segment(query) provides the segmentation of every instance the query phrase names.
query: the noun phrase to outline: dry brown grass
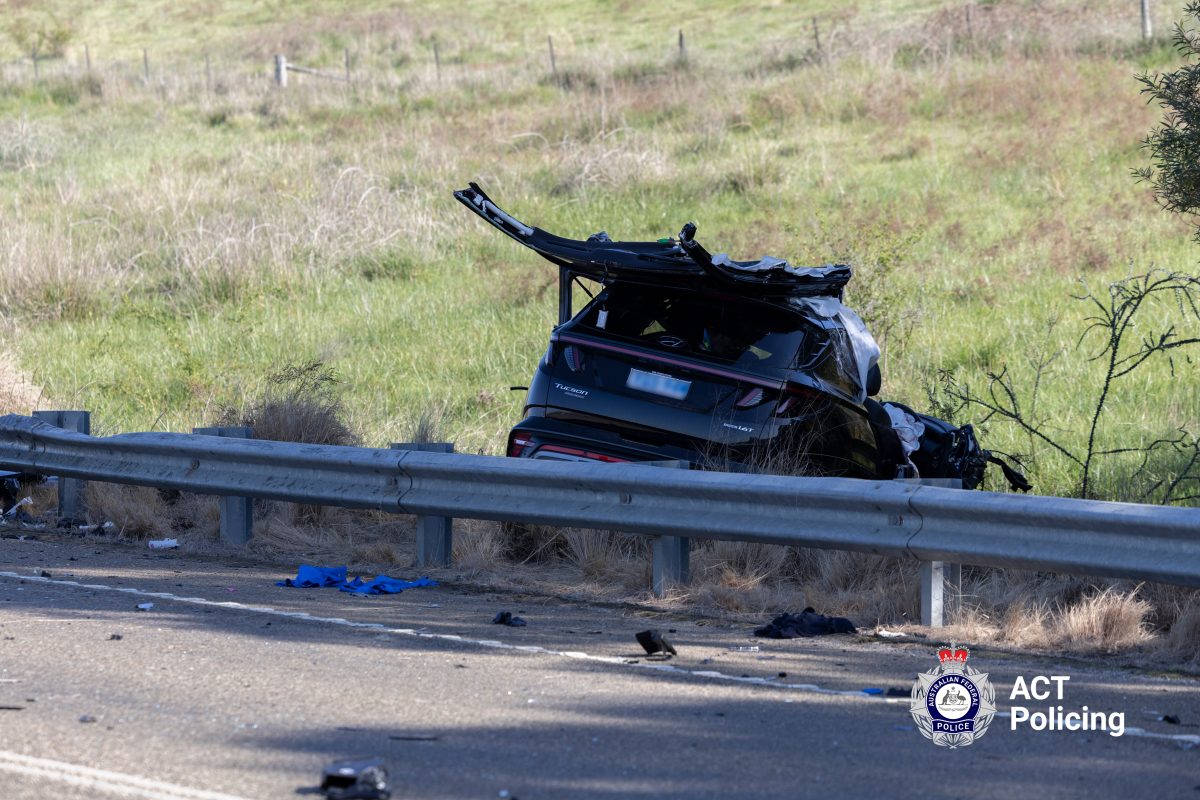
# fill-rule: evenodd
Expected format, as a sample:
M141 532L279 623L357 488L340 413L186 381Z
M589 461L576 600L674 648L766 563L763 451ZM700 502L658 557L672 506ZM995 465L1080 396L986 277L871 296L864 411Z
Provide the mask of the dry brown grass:
M504 539L498 523L475 520L454 520L453 559L456 567L471 577L492 573L501 568L504 562L503 555L505 547Z
M1160 644L1159 653L1164 659L1195 669L1200 669L1200 598L1193 596L1181 610Z
M1058 650L1080 654L1124 654L1138 663L1191 669L1200 664L1200 631L1197 627L1198 592L1180 587L1008 570L969 569L965 577L962 609L953 615L948 632L965 641L988 642L1035 650Z
M565 542L564 560L578 569L585 581L595 581L632 587L644 586L647 560L645 538L611 531L575 528L565 528L560 533Z
M449 441L444 430L444 409L437 407L428 407L423 409L417 417L406 430L407 437L406 441L415 444L444 443Z
M257 439L327 445L354 445L359 443L359 438L342 419L344 408L335 393L336 375L318 360L298 366L290 366L270 377L270 387L262 397L249 401L243 409L231 409L224 412L219 424L248 426L253 429L253 436Z
M151 487L95 482L87 482L83 494L83 500L89 522L94 525L110 521L116 526L115 533L121 537L136 539L161 538L172 534L172 516L160 492Z
M17 368L15 358L10 354L0 349L0 415L12 413L29 415L43 402L43 391Z
M381 571L411 564L413 557L413 530L411 517L335 508L327 509L320 522L315 524L296 519L283 504L274 504L274 508L255 520L255 535L245 549L249 553L273 560L330 564L348 564L352 569Z
M1054 639L1063 643L1068 649L1078 652L1096 651L1113 652L1146 643L1151 638L1145 622L1153 607L1138 595L1136 590L1122 591L1109 586L1065 608L1054 619L1052 633Z

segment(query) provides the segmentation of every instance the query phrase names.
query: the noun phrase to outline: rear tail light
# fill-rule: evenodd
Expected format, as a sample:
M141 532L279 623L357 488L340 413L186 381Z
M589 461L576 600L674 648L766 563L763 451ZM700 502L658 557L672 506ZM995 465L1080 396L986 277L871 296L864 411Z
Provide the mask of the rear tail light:
M761 387L755 387L747 392L735 403L735 407L741 409L751 408L763 402L764 392Z
M626 463L627 459L620 458L576 448L548 444L539 448L539 452L545 451L559 453L585 459L609 463Z
M788 382L785 386L785 395L775 412L777 416L784 416L798 413L804 409L808 408L810 404L821 396L819 392L802 385Z
M533 440L520 435L514 435L510 440L508 451L508 457L520 457L523 453L526 447L533 444Z
M580 372L583 367L583 354L580 349L574 346L567 346L563 351L563 358L569 369L573 372Z

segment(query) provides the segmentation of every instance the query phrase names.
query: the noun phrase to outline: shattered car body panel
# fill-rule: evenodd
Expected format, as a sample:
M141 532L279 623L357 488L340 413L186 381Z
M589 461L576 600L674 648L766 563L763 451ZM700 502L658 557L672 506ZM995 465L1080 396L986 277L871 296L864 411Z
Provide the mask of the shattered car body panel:
M915 468L892 429L888 412L871 397L879 391L878 347L860 318L840 301L852 270L847 266L794 267L778 258L736 262L724 254L711 255L695 239L695 224L685 224L678 237L651 242L615 242L602 232L583 240L566 239L525 224L500 208L474 183L454 196L491 225L560 267L559 322L529 386L523 418L511 431L507 451L509 456L547 459L613 461L684 460L698 467L744 470L791 471L870 478L911 477ZM599 286L581 311L572 309L572 284L582 279Z

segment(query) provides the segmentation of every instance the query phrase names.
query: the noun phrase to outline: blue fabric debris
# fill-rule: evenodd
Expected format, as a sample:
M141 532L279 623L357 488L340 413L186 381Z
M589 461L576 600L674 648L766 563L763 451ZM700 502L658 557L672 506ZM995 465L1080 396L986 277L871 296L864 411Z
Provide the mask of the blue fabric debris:
M275 585L296 588L323 588L337 586L346 583L347 567L318 567L307 565L300 565L296 579L287 579Z
M400 593L405 589L427 586L436 586L437 582L427 577L423 577L413 581L408 581L381 575L369 581L363 582L361 577L356 577L354 581L346 583L338 587L341 591L367 595L390 594Z
M295 588L337 588L341 591L365 595L395 594L409 588L428 586L437 586L437 582L425 576L413 582L381 575L369 581L365 581L360 577L355 577L352 581L347 579L347 567L320 567L308 565L300 565L295 579L287 579L276 583L277 586Z

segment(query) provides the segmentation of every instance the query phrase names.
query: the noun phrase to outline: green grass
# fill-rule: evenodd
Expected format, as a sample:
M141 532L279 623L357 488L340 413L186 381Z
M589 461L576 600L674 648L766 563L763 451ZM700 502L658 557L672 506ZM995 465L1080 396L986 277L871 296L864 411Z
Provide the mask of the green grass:
M694 219L707 246L743 257L772 253L799 263L851 258L859 270L850 301L861 308L888 292L877 322L912 321L912 335L886 341L884 395L921 408L939 369L956 369L965 381L1005 366L1027 376L1031 349L1065 350L1041 389L1040 414L1075 446L1085 431L1098 367L1074 349L1087 309L1070 295L1154 266L1191 270L1198 255L1186 223L1159 210L1128 172L1147 160L1137 145L1157 117L1139 95L1133 73L1172 65L1170 47L1137 43L1137 19L1124 5L976 4L969 32L960 9L920 1L887 4L705 2L518 4L499 14L491 3L417 4L397 10L381 3L74 3L13 5L16 15L53 13L73 26L63 61L46 63L41 82L11 66L0 87L0 290L10 349L55 405L92 409L97 430L187 429L255 396L279 367L320 358L336 369L353 422L370 444L400 439L423 409L444 408L446 430L462 450L498 451L523 399L507 387L527 384L556 313L552 268L462 210L450 193L474 178L520 218L565 235L658 239ZM1149 366L1113 398L1103 431L1107 444L1147 440L1200 417L1190 367ZM352 88L295 75L287 92L272 88L267 67L273 52L336 72L349 46L359 82ZM1063 459L1034 448L1033 478L1042 493L1072 492L1074 475ZM1002 425L990 425L984 445L1030 453L1029 439ZM1129 496L1129 464L1114 463L1100 475L1104 494ZM885 283L867 292L879 252L900 254ZM824 62L811 60L813 16L823 29ZM545 35L554 37L560 80L548 77ZM95 74L84 79L76 68L84 42L91 48ZM156 65L149 87L140 82L142 46ZM688 39L688 64L676 58L680 19ZM206 86L203 53L213 54L215 86ZM433 42L443 60L440 82L432 69Z

